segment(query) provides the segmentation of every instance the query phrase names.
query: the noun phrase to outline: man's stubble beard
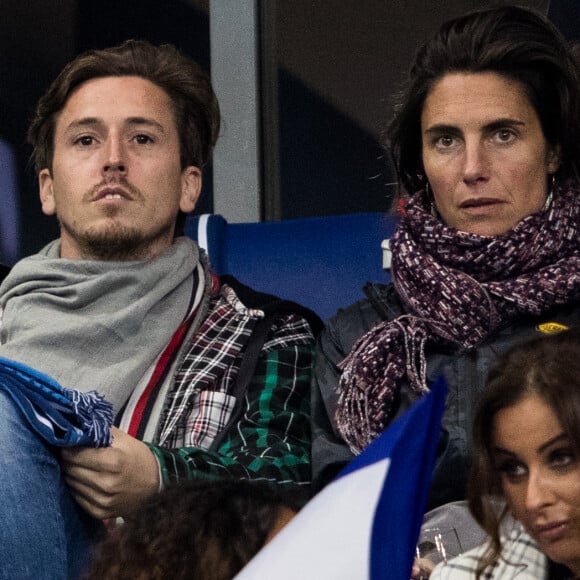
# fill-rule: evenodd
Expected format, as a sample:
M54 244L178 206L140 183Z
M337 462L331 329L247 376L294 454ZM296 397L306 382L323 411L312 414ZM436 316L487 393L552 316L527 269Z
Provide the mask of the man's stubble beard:
M158 240L170 235L174 223L160 224L158 228L145 234L137 228L113 222L100 228L90 227L83 231L78 230L59 219L61 228L75 241L78 246L83 259L107 261L125 261L142 260L151 257L151 249ZM111 214L116 213L113 207Z

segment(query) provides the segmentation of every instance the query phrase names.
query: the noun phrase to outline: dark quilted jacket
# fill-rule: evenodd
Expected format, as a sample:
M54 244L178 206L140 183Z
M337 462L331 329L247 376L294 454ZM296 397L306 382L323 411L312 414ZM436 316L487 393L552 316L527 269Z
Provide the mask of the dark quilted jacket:
M517 342L531 337L540 332L538 325L549 322L555 322L569 326L580 325L580 303L576 302L539 317L523 317L497 331L475 350L467 351L458 347L427 345L428 383L442 373L448 380L448 393L442 431L439 444L438 457L433 477L428 509L459 499L464 499L466 476L471 446L471 426L476 402L484 386L487 373L494 363L497 355ZM338 397L336 390L340 373L337 364L348 354L356 340L382 320L390 320L403 313L403 307L392 285L369 284L364 288L367 298L339 311L329 322L318 341L316 355L316 366L312 391L313 451L312 459L314 480L317 490L324 486L353 457L348 447L340 438L333 419ZM397 402L397 416L405 411L417 397L404 385Z

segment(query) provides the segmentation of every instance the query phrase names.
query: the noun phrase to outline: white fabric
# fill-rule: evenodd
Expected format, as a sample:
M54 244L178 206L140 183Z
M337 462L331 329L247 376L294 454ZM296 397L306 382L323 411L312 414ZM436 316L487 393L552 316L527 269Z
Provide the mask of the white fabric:
M525 532L521 526L517 526L513 531L509 539L505 541L500 559L492 570L486 570L485 580L509 580L513 578L520 580L541 580L547 576L547 560L545 555L540 552L532 538ZM429 580L472 580L476 578L475 573L479 560L485 551L487 546L483 545L453 559L447 565L439 564L432 573Z
M386 459L333 482L311 501L260 553L260 558L252 560L237 576L236 580L265 580L265 570L271 569L273 573L271 577L277 580L316 579L350 580L369 578L370 540L371 529L369 524L373 519L376 508L376 503L389 469L390 460ZM303 533L305 527L316 531L316 542L311 534Z

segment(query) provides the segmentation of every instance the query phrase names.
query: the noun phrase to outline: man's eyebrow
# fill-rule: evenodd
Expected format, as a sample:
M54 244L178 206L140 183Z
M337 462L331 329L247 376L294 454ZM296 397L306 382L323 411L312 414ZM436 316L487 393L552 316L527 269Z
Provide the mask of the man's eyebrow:
M84 128L97 126L103 123L99 118L93 117L86 117L84 118L77 119L69 123L65 129L65 131L73 131L80 128L80 129Z
M103 126L106 125L102 119L95 117L84 117L73 121L66 127L65 132L73 131L79 129ZM145 117L129 117L123 122L129 126L146 126L154 128L165 134L165 130L162 124L153 119Z
M162 124L153 119L144 117L130 117L125 120L125 124L132 126L140 125L143 126L148 126L156 129L164 133L165 133L165 129Z

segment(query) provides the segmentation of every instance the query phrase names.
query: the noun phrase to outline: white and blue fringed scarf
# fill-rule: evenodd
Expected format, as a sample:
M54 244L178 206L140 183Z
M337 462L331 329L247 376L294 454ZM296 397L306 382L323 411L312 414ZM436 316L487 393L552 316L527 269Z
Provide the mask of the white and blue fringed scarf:
M112 417L123 405L138 382L152 365L193 306L206 302L208 285L197 247L190 239L178 238L169 250L154 260L121 262L60 259L58 241L48 245L38 254L24 259L17 263L0 287L0 306L2 313L0 338L0 388L20 391L13 396L29 421L34 417L23 410L22 396L29 397L38 411L42 396L52 410L67 411L63 414L77 421L89 407L110 424ZM54 444L89 444L81 437L70 433L64 436L58 428L60 435L46 440ZM87 433L97 434L99 430L85 421ZM94 441L96 445L107 444L99 435Z

